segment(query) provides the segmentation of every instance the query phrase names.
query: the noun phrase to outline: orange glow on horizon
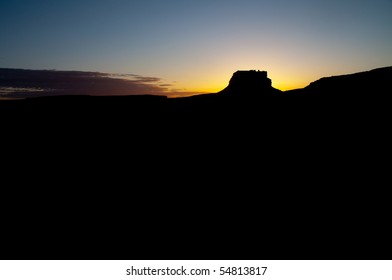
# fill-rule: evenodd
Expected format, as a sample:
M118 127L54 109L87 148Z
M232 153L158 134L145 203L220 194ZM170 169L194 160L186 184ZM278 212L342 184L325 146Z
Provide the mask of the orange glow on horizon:
M217 93L221 91L227 87L229 83L230 78L223 81L216 82L209 85L202 86L198 86L196 81L195 85L188 84L188 87L184 88L184 90L180 94L180 90L176 95L176 91L170 92L170 96L173 97L189 96L191 95L200 94ZM286 91L290 90L299 89L306 87L310 82L295 81L283 82L275 82L272 79L272 86L277 89L282 91Z

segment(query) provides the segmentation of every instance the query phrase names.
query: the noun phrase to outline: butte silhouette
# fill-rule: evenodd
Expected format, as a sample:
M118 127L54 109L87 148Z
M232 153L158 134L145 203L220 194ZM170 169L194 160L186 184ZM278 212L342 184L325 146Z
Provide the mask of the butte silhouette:
M225 89L220 92L220 94L230 95L239 97L243 97L258 96L261 94L265 95L281 93L281 91L272 87L272 81L268 77L266 71L252 70L247 71L239 71L235 72L230 80L229 85Z

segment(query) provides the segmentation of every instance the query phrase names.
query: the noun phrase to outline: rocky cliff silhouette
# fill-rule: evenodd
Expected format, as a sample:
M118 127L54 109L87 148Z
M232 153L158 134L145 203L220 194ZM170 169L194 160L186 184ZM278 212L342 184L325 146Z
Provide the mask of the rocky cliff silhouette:
M237 96L237 97L254 96L273 94L281 93L281 91L276 89L272 87L272 81L267 76L267 71L262 71L250 70L248 71L238 71L234 73L230 81L228 86L220 92L221 94Z

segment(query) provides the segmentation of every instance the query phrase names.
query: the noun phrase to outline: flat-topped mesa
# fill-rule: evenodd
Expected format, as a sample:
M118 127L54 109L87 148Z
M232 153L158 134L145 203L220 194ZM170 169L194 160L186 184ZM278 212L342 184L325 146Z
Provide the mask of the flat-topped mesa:
M238 71L234 73L229 83L228 87L225 88L221 93L233 95L249 96L279 92L279 91L272 87L272 82L267 76L267 71L262 71L251 70L247 71Z

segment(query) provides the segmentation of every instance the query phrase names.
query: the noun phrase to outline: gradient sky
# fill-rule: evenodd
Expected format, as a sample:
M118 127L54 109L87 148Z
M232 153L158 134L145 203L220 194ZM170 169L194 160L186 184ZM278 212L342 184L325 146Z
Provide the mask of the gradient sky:
M273 86L282 90L303 87L322 77L357 72L392 65L392 0L200 0L66 0L2 0L0 4L0 67L32 69L45 69L95 71L110 73L126 73L161 78L163 83L172 84L173 91L214 92L221 90L227 85L232 73L237 70L258 69L267 71L273 82Z

